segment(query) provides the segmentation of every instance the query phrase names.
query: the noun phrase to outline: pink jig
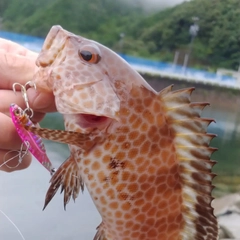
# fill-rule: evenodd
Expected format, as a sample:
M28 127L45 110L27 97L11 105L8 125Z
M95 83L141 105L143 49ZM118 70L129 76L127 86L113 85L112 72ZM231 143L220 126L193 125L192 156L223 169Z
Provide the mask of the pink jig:
M46 150L43 143L42 139L38 136L32 133L27 131L24 127L25 126L30 126L35 127L35 126L28 116L24 110L20 108L17 104L11 104L10 107L10 112L12 120L19 135L24 144L28 147L28 149L37 160L49 171L51 175L57 170L53 167L53 166L46 153Z

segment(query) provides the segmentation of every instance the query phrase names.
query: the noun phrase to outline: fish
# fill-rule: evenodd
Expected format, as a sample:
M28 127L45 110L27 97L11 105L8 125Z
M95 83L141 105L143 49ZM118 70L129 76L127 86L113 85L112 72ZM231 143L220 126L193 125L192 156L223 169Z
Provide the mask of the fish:
M12 103L9 108L11 116L12 122L13 122L17 132L20 137L22 141L27 147L27 148L32 154L41 164L43 166L49 171L51 175L56 171L46 153L46 150L44 144L42 140L39 136L32 133L28 131L23 127L25 126L36 127L36 126L30 119L27 113L20 107L16 104Z
M36 86L38 92L48 92L54 94L57 111L64 116L65 138L71 137L70 131L84 135L93 136L87 140L79 139L79 146L69 144L70 154L69 158L59 167L50 180L50 186L46 194L44 208L49 204L59 188L64 192L64 208L72 198L75 200L79 192L86 186L97 209L101 216L102 221L97 228L94 240L190 240L194 239L203 240L218 240L218 224L211 205L213 199L212 192L213 188L212 181L216 175L211 170L217 161L211 160L212 153L218 149L210 146L210 142L217 135L208 133L207 128L215 120L201 117L202 112L209 103L191 102L191 95L194 88L174 90L172 85L158 92L153 89L142 76L114 51L97 42L72 33L57 25L51 28L45 40L36 62L38 69L32 81ZM54 133L29 127L28 130L48 139L56 139ZM58 140L62 141L60 135Z

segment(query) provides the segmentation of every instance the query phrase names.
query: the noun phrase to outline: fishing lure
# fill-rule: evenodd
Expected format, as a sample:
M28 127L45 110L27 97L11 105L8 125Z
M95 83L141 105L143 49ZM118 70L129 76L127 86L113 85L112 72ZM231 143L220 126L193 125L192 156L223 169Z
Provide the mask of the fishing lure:
M10 112L12 120L19 135L23 142L28 148L28 149L37 160L49 171L51 175L56 171L48 157L46 153L46 150L43 143L42 139L36 135L28 131L23 127L25 126L36 127L36 125L31 121L29 115L25 112L30 109L26 108L25 110L21 109L18 105L14 103L10 105Z

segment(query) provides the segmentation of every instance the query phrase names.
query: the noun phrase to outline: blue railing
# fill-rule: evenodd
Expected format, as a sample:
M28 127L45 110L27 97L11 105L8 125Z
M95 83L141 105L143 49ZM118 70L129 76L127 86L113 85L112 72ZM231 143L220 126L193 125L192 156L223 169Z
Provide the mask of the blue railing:
M172 65L174 64L159 61L155 61L142 58L139 58L123 54L118 54L122 57L130 64L137 69L141 69L144 73L144 69L148 72L163 72L169 75L176 76L180 79L188 78L197 79L200 81L203 81L207 83L216 83L223 84L227 86L234 87L236 84L236 79L230 76L222 75L218 75L214 73L202 70L198 70L193 68L189 68L183 69L183 67L179 65ZM40 38L26 35L3 31L0 31L0 37L11 40L20 44L34 51L40 51L44 40L43 38Z
M183 66L179 65L173 65L172 63L168 63L159 61L155 61L131 56L122 54L119 55L122 57L133 66L137 66L141 67L141 66L153 71L162 71L171 74L182 76L182 78L187 77L185 78L190 77L194 78L203 79L214 81L220 81L236 83L236 79L230 76L224 75L218 75L215 73L202 70L198 70L193 68L189 68L184 69Z
M25 46L26 47L34 51L40 51L44 41L44 39L42 38L35 37L27 35L15 33L3 31L0 31L0 37L3 38L13 41Z

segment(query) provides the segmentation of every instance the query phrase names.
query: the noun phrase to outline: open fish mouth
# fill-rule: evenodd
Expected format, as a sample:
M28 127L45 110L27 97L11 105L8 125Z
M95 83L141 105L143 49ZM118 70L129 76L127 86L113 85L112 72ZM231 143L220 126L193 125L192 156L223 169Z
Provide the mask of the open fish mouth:
M91 114L77 114L77 124L82 128L100 128L105 126L109 124L112 119L109 118L105 116L99 116Z
M108 118L104 116L99 116L88 114L82 114L82 118L88 122L91 123L97 123L95 122L99 123L107 120Z

